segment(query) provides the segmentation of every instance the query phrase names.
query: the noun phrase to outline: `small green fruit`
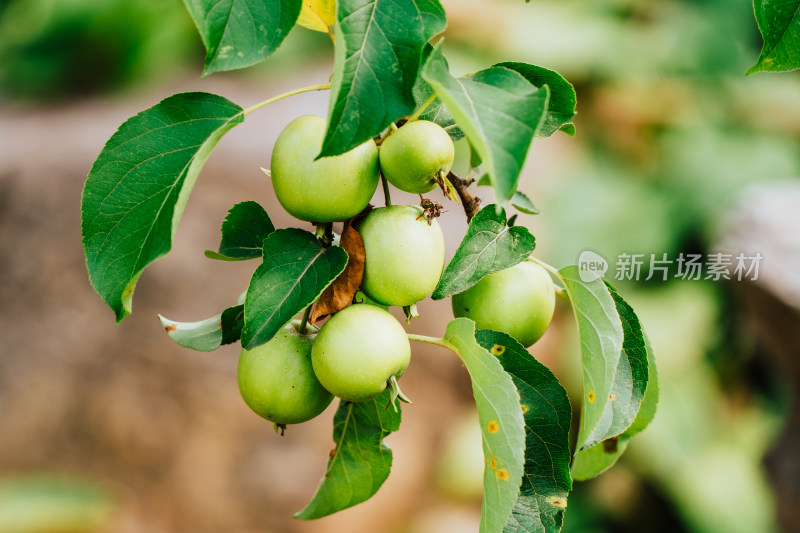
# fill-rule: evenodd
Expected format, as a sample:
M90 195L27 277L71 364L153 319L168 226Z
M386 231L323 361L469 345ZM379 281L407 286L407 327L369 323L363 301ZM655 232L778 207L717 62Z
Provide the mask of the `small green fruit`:
M437 185L437 176L441 173L447 174L452 167L455 153L453 142L445 130L433 122L420 120L407 123L389 136L382 144L380 150L380 165L385 178L396 187L406 192L422 194L431 190Z
M354 304L333 315L322 327L312 348L312 362L315 374L324 387L336 396L344 400L358 402L372 399L384 392L391 377L399 378L405 371L410 361L410 344L404 329L390 313L378 307L367 304Z
M431 294L438 282L444 267L445 257L444 236L438 223L434 218L430 225L423 215L422 209L416 206L391 206L372 210L359 224L358 230L363 240L366 256L364 276L361 287L365 294L378 303L385 305L404 306L411 305Z
M293 325L288 325L266 343L251 350L243 350L240 356L238 366L238 382L241 395L247 405L260 416L277 424L295 424L309 420L320 414L331 402L333 397L320 383L314 373L311 361L311 354L314 334L305 335L298 333Z
M546 331L552 319L555 305L555 292L552 280L545 269L531 261L524 261L513 267L488 275L472 287L452 297L452 307L455 317L467 317L474 321L477 329L488 329L508 333L526 347L536 342Z
M320 151L327 124L324 118L306 114L294 120L281 132L274 146L271 162L271 178L276 197L287 212L301 220L323 223L350 219L363 211L375 192L379 178L377 146L370 140L341 155L314 160Z

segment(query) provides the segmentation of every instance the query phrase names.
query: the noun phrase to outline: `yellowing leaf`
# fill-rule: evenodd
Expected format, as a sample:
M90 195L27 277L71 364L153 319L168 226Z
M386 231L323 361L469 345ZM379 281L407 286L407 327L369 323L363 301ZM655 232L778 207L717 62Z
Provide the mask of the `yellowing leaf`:
M322 32L329 32L336 19L336 11L335 0L303 0L301 11L297 23L302 26L309 29Z

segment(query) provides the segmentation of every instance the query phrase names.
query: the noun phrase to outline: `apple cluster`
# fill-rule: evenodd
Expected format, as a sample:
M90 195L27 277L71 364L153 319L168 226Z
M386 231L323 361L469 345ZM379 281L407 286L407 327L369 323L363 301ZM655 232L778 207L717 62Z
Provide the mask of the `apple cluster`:
M282 427L316 418L330 403L334 396L353 402L372 400L390 388L393 398L406 399L396 383L410 363L410 343L402 325L386 310L390 306L410 307L431 294L437 285L445 266L445 240L438 222L417 205L391 205L366 211L382 176L399 190L421 194L433 190L451 170L455 151L450 135L440 126L424 119L407 122L377 143L372 139L341 155L317 159L328 123L321 117L306 115L293 120L280 134L273 149L270 172L275 195L285 210L297 219L320 224L351 220L363 241L365 256L364 272L360 289L366 297L334 314L319 328L291 323L267 343L241 353L238 368L238 383L243 398L252 411ZM541 337L552 319L556 294L549 274L537 264L527 261L485 277L474 286L451 298L454 315L474 320L477 328L507 332L528 347Z

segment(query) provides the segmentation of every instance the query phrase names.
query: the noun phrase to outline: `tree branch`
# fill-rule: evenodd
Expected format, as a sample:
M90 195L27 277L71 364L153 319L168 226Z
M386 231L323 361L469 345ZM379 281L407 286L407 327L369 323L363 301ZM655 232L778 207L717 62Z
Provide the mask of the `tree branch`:
M451 171L448 174L448 179L452 184L461 200L468 223L472 218L480 209L480 198L472 196L467 189L474 181L474 179L465 179L458 176Z

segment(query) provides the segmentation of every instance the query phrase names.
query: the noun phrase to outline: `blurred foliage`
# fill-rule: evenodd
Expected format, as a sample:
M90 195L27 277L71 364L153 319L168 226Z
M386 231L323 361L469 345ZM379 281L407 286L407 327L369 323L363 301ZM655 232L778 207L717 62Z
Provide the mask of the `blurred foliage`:
M158 0L9 0L0 13L0 92L21 100L61 99L115 89L128 84L146 82L181 67L189 56L202 53L194 38L194 29L181 2L166 2Z
M160 84L189 76L198 78L203 66L203 45L181 0L5 0L0 6L0 95L21 102L40 102L66 99L155 83ZM279 71L299 67L297 58L316 59L330 52L330 41L328 36L298 28L270 61L240 76L263 75L264 69Z
M113 514L114 504L109 494L103 489L82 479L70 478L48 475L0 479L0 530L4 533L89 533L107 529Z

